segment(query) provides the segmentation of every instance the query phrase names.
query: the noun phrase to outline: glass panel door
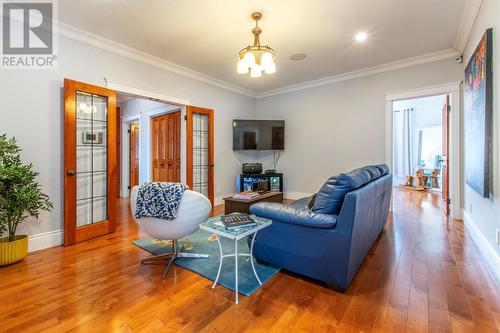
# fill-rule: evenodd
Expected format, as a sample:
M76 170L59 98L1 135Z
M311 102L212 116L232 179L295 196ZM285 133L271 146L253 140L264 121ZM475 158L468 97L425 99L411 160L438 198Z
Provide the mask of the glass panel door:
M77 162L76 169L77 186L76 203L77 208L76 221L76 226L79 227L99 222L107 219L107 159L108 155L107 138L107 97L76 91L76 146L77 144L76 155Z
M118 171L117 166L118 156L117 147L116 96L115 92L104 88L66 79L64 83L65 100L64 109L64 148L65 152L64 205L65 218L64 224L65 246L116 231L116 217L117 175Z
M193 190L201 193L208 197L213 206L214 203L214 156L213 152L214 142L213 110L199 107L188 106L186 110L186 131L187 135L186 146L187 153L186 164L187 168L186 172L187 184Z
M196 113L193 116L193 147L192 151L193 157L193 181L192 190L199 192L208 197L209 196L208 189L208 181L209 163L208 152L209 148L208 144L209 138L209 115Z

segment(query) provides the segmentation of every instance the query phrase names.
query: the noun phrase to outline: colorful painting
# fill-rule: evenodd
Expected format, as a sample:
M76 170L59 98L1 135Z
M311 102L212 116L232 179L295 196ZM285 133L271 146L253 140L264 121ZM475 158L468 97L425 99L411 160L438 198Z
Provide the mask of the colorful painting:
M465 123L465 173L466 183L485 198L489 197L490 190L491 156L492 116L492 29L488 29L481 39L468 64L465 71L464 117Z

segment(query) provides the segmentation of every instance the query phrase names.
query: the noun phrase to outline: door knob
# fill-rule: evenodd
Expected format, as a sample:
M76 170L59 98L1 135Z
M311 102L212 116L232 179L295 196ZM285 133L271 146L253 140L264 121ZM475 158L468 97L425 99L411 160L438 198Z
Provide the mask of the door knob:
M73 170L68 170L67 175L70 176L75 176L76 174L77 173Z

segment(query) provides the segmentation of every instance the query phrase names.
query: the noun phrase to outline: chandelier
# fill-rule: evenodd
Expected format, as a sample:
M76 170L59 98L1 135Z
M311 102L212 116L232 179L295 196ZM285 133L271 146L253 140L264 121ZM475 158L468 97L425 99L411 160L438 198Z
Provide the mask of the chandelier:
M237 72L241 74L245 74L249 72L252 78L256 78L261 76L263 71L267 74L271 74L276 72L275 57L276 59L275 52L270 46L261 46L259 37L262 31L258 25L258 21L262 18L262 14L259 12L253 12L252 17L256 22L255 28L252 31L254 38L254 46L249 45L241 50L239 53L239 60L237 68Z

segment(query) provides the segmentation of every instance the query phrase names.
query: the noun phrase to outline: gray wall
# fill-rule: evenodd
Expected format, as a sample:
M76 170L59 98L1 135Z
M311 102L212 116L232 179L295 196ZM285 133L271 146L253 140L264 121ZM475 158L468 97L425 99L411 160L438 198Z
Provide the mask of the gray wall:
M232 136L230 129L232 118L244 118L253 116L255 112L255 102L253 98L244 96L143 63L63 37L59 40L59 67L55 70L2 70L0 74L0 132L17 138L23 150L22 156L25 162L31 162L40 173L39 181L54 203L53 212L41 214L39 222L33 223L25 223L19 232L33 235L63 229L63 81L65 77L105 87L104 78L130 83L136 86L148 88L189 99L193 105L215 109L215 179L217 194L235 192L235 179L240 168L239 160L233 152L231 144Z
M484 0L470 36L464 54L464 70L481 37L488 28L493 28L493 90L493 122L492 126L493 130L492 153L492 184L490 198L486 199L480 195L467 185L465 185L464 198L464 208L471 220L478 228L496 253L500 256L500 247L496 242L495 237L496 229L500 229L500 190L499 185L500 181L499 176L500 167L499 160L500 144L499 140L500 122L499 112L500 108L499 86L500 71L500 1L496 0ZM467 155L464 156L465 167L467 167Z
M292 192L317 192L327 178L340 172L368 164L385 163L385 135L386 131L385 124L385 94L400 90L406 90L444 83L461 81L463 76L463 67L450 59L336 83L257 100L257 117L268 119L282 119L286 120L285 149L277 169L285 173L285 190ZM272 155L261 156L266 168L272 164Z

